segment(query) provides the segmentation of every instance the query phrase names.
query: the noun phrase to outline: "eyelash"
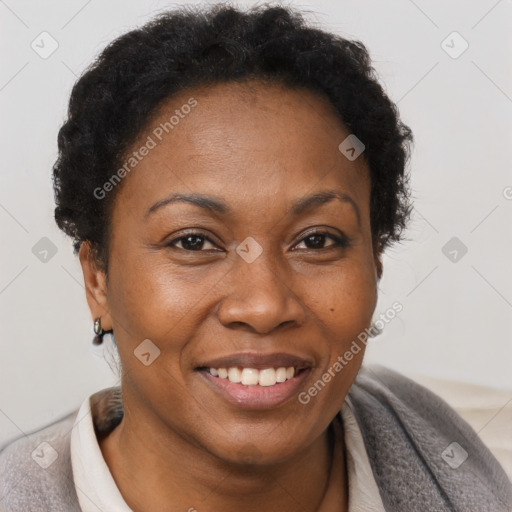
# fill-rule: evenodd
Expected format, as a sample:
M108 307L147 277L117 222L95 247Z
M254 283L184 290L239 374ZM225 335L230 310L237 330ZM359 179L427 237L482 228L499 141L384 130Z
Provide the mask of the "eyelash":
M331 245L319 249L307 248L305 249L317 252L322 250L326 250L338 247L346 249L351 245L349 238L344 235L340 237L334 235L328 231L319 229L308 233L295 245L302 243L305 240L315 235L322 235L330 239L335 243ZM190 232L183 236L174 239L165 244L166 247L171 247L176 248L177 243L189 237L199 237L215 245L215 243L206 235L200 232ZM203 249L197 250L191 250L182 248L178 248L183 251L190 252L207 252Z

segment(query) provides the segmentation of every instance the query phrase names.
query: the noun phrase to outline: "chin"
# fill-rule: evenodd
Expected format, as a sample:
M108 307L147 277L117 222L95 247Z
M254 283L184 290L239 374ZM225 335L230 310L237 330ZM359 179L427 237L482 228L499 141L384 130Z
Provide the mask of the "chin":
M211 451L224 461L234 464L265 466L283 463L293 458L301 451L301 447L296 443L290 444L289 440L272 440L271 435L265 435L260 438L252 436L248 436L246 432L242 439L238 441L234 441L232 437L228 439L221 446L218 445Z

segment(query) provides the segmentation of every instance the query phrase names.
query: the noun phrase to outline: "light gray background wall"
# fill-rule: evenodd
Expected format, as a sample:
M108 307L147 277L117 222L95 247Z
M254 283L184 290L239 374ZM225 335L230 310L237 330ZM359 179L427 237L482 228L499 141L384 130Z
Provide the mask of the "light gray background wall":
M512 238L511 234L512 206L511 140L512 88L510 38L512 31L512 4L511 0L449 1L339 1L289 2L317 13L310 17L326 29L365 42L390 96L398 104L403 120L412 127L416 140L411 166L416 210L408 233L409 241L390 250L385 257L377 315L398 299L405 308L368 347L367 360L384 364L400 371L463 380L512 390ZM0 352L0 443L39 427L79 406L88 394L118 382L99 352L92 350L92 322L86 305L80 266L72 253L71 244L54 225L50 170L56 156L56 137L73 83L92 58L116 36L146 21L151 15L176 3L149 1L23 1L7 0L0 2L0 42L2 49L0 81L0 147L1 169L0 216L2 235L0 286L1 341ZM44 236L55 245L56 253L42 262L32 251ZM34 40L40 51L51 49L51 39L39 35L45 30L59 43L56 51L45 60L30 47ZM454 247L443 248L455 236Z

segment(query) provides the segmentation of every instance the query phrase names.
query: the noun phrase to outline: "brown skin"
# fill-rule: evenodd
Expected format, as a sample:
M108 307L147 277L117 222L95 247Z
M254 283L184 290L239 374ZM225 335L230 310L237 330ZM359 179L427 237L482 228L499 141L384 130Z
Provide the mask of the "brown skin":
M132 149L139 149L153 129L193 96L199 104L156 146L118 186L112 216L108 276L94 262L88 243L82 245L80 255L92 317L101 316L104 330L113 327L123 367L122 384L125 414L121 424L99 444L124 499L135 512L197 508L198 512L279 510L288 511L347 510L347 481L343 457L335 458L330 482L327 486L332 458L327 441L327 427L339 410L361 364L364 349L306 406L294 398L274 409L250 411L233 406L208 386L195 368L203 361L247 350L296 353L314 362L301 392L317 381L370 323L376 304L380 263L370 229L370 185L368 168L362 156L351 163L337 148L349 133L324 98L310 92L257 82L230 84L184 91L164 104ZM151 205L175 192L207 194L223 200L233 209L233 215L220 215L183 202L170 203L144 218ZM333 200L295 217L289 211L293 201L324 189L338 189L351 197L360 211L360 223L350 203ZM146 337L159 347L161 355L147 367L134 356L134 350ZM259 243L264 252L249 264L234 251L249 235ZM184 239L171 248L164 244L185 235L188 227L211 239L194 251ZM336 237L345 234L351 241L349 248L337 247L329 236L312 241L308 228L325 228Z

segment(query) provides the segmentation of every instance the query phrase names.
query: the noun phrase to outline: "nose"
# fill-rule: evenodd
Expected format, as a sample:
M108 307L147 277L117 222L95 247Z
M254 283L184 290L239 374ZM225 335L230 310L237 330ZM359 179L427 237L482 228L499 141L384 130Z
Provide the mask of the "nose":
M285 276L289 275L269 256L265 256L265 251L254 261L249 263L240 258L236 261L235 266L228 274L224 283L226 287L226 294L218 309L218 319L226 327L230 328L245 329L249 331L265 334L285 325L298 327L304 323L305 315L305 306L292 290L293 283Z

